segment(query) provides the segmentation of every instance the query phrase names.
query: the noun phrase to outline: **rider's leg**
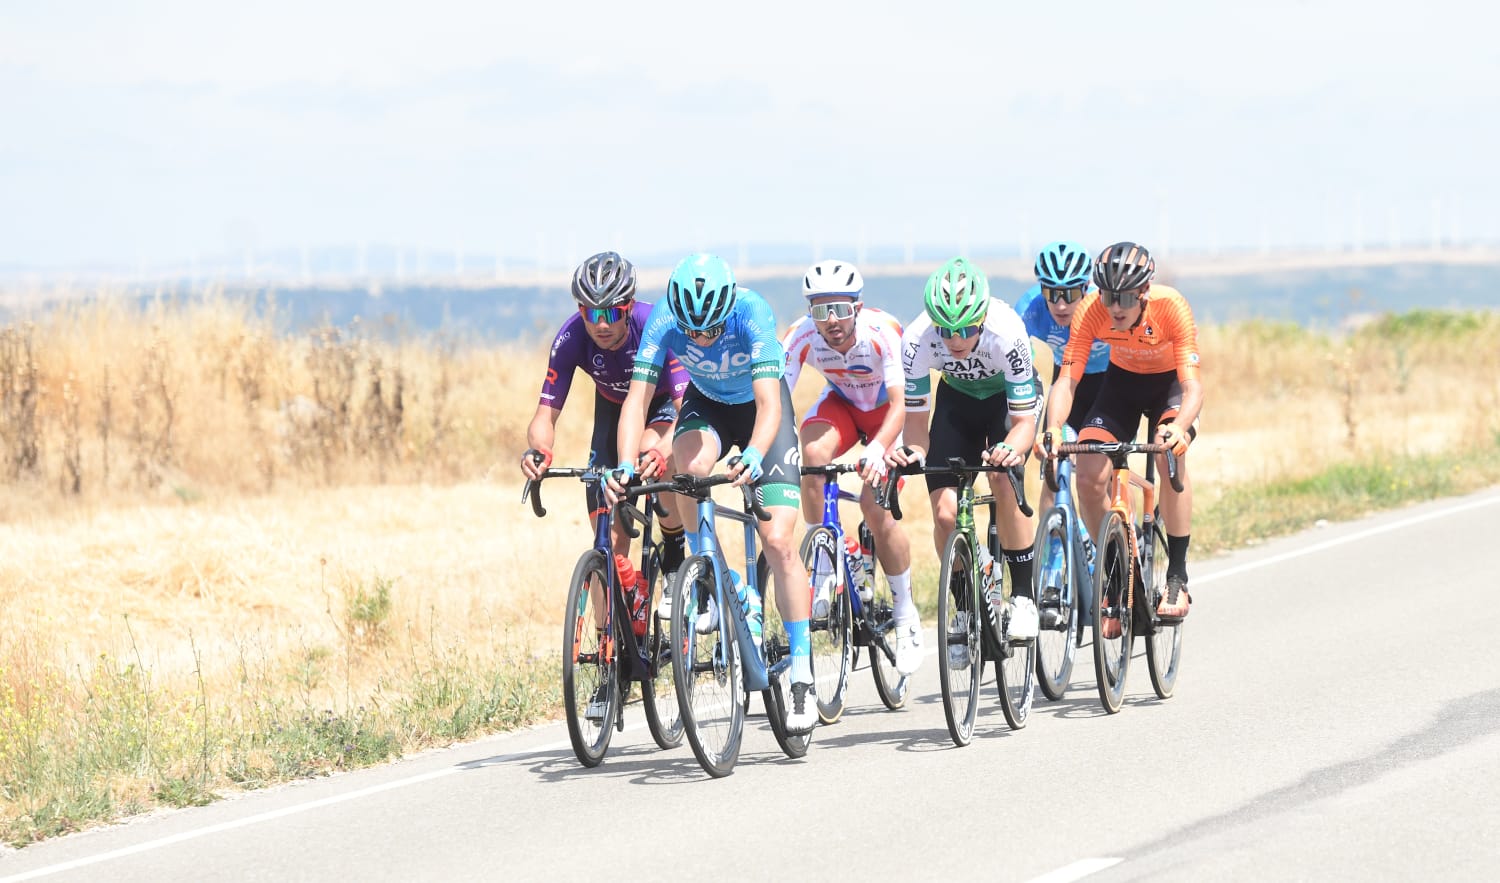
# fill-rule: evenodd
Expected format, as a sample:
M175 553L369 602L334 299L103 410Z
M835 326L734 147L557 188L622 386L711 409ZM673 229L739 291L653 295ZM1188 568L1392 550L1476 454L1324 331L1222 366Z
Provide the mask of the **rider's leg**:
M957 493L953 487L940 487L929 493L933 514L933 535L934 545L940 559L949 536L955 530L957 507Z
M875 502L873 493L867 486L861 495L860 502L861 512L875 539L877 558L891 586L894 600L894 619L904 621L918 618L918 612L911 594L911 551L909 538L892 516L890 512L879 507Z
M664 513L658 521L662 535L662 569L664 573L674 573L685 558L685 540L684 531L685 517L690 518L693 510L690 501L676 494L663 494L659 496ZM673 431L673 424L668 421L648 424L643 434L641 444L642 450L659 446ZM676 457L672 456L667 459L661 478L674 474ZM688 503L687 512L683 513L684 503Z
M801 446L801 458L804 466L823 466L831 463L841 450L841 437L836 427L829 422L815 422L811 420L803 423L799 437ZM824 494L824 477L819 475L803 475L801 479L801 509L804 522L808 528L821 524Z
M1034 520L1021 512L1009 485L1009 480L997 472L989 475L992 492L997 500L997 528L1002 552L1012 579L1012 592L1025 597L1033 596L1032 577L1034 552L1032 548L1036 530Z
M697 477L705 477L710 474L721 456L720 442L717 435L707 430L686 430L677 434L673 443L673 459L678 470ZM688 555L696 554L700 550L696 528L696 505L689 499L679 498L679 513L686 519L684 523L689 526L685 533Z

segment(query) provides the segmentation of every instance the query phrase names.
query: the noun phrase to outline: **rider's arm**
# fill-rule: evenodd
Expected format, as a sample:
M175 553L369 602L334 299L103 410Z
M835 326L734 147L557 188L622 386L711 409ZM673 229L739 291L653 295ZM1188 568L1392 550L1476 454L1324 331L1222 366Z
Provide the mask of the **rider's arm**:
M1174 298L1170 325L1175 355L1177 376L1182 389L1183 399L1177 415L1172 421L1184 429L1192 425L1199 415L1203 400L1203 390L1200 377L1196 324L1186 298Z
M561 410L542 403L537 409L527 429L527 438L528 452L534 450L546 455L542 463L536 463L530 456L522 455L522 472L529 478L539 478L541 471L546 469L555 443L555 427Z
M921 337L932 324L923 314L905 328L901 343L901 359L903 375L903 387L902 392L904 405L903 446L915 449L924 458L930 444L928 425L931 389L931 361ZM894 466L905 465L918 458L908 456L898 447L887 451L887 463Z
M621 406L617 432L617 464L634 464L639 456L641 439L644 433L647 405L655 389L655 384L638 379L633 379L630 385L625 400Z

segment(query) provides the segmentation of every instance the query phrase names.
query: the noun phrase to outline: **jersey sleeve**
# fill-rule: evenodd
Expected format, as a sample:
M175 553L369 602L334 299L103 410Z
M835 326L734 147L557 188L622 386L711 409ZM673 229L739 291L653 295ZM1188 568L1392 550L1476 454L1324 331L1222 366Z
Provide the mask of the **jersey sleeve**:
M669 396L675 400L679 400L683 397L690 382L689 374L676 355L670 350L666 350L664 360L667 373L667 383Z
M547 370L541 389L539 403L561 411L569 393L573 376L578 365L584 331L576 314L563 324L554 339L549 355Z
M750 338L750 354L751 358L750 373L752 381L767 378L781 379L785 363L785 357L781 342L775 335L775 321L773 312L767 302L757 294L752 298L746 298L748 308L744 315L745 328Z
M1033 284L1022 296L1017 303L1015 309L1022 320L1029 336L1044 340L1048 340L1049 323L1043 321L1042 313L1046 313L1045 303L1041 296L1040 284ZM1050 312L1045 316L1050 319Z
M922 339L932 324L924 315L908 326L902 336L901 347L905 410L909 412L924 412L929 410L931 391L931 371L933 366Z
M878 321L874 323L874 345L881 358L882 374L888 398L895 398L898 390L904 390L905 382L905 374L902 356L903 351L902 328L894 318L883 314Z
M633 369L632 380L641 381L655 386L659 382L661 369L669 352L665 338L676 327L666 302L662 300L654 306L643 330L640 344L637 350Z
M1190 308L1185 298L1179 296L1171 300L1170 326L1175 354L1175 365L1179 380L1197 380L1199 370L1199 355L1196 324Z
M1031 342L1022 323L1016 317L1013 329L1009 335L1004 356L1006 367L1005 389L1009 414L1023 416L1036 412L1040 403L1039 379L1034 366Z
M811 343L808 338L807 332L812 329L810 317L803 316L794 322L783 339L782 346L785 353L785 363L783 372L788 388L794 390L800 376L801 367L806 361L811 348Z

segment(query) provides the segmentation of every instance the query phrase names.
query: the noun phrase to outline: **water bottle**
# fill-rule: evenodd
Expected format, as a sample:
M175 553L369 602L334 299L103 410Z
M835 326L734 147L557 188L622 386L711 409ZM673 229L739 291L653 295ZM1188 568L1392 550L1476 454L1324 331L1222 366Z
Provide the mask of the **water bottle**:
M875 562L873 550L873 539L870 534L868 527L862 523L859 530L860 542L860 550L861 572L859 573L858 584L861 600L867 604L873 600L873 585L875 570Z
M763 608L761 596L757 590L742 581L738 573L731 570L731 579L735 587L736 595L744 613L750 634L757 651L762 650L763 640Z
M637 638L643 638L647 632L649 621L647 587L640 584L639 574L626 556L615 554L615 561L621 585L630 608L629 614L633 631Z

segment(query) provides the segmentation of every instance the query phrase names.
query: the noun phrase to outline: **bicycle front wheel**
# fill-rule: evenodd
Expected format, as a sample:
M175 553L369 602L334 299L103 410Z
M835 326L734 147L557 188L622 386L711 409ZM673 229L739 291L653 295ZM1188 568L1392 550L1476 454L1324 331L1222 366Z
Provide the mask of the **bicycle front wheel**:
M601 763L610 742L615 716L619 713L620 695L617 679L616 639L610 624L596 602L603 600L609 587L604 554L591 549L578 560L570 585L564 616L562 664L563 692L568 733L576 756L585 767L596 767Z
M1173 695L1180 662L1183 621L1168 623L1158 621L1147 637L1147 662L1153 689L1159 698L1168 699ZM1160 521L1154 520L1149 530L1151 553L1144 582L1150 588L1143 600L1153 612L1166 592L1166 575L1168 555L1165 533Z
M1038 682L1044 695L1054 701L1062 699L1069 684L1076 653L1075 633L1079 616L1076 593L1072 590L1074 575L1069 565L1068 549L1071 543L1071 521L1063 507L1053 506L1040 521L1034 547L1037 556L1033 568L1035 594L1041 615L1041 623L1036 645L1036 665ZM1049 602L1055 596L1055 607Z
M939 669L945 715L951 737L957 746L965 746L971 741L977 713L980 683L982 674L981 637L982 616L978 586L973 577L973 547L965 532L955 530L948 539L942 561L939 588L938 623L940 642Z
M670 621L661 619L655 615L662 597L670 588L660 571L658 556L653 551L649 566L642 578L650 580L650 593L648 599L650 624L647 635L643 639L648 660L647 666L650 677L642 683L642 696L649 729L653 739L661 749L670 749L680 745L685 732L676 689L672 663Z
M1003 714L1011 730L1018 730L1025 726L1033 702L1036 680L1036 649L1037 643L1035 638L999 640L997 630L992 627L990 631L995 639L994 646L996 650L996 684ZM1008 569L1004 579L1010 579Z
M714 778L731 773L740 749L744 720L743 692L738 646L733 636L733 612L721 609L711 627L706 623L702 634L696 624L699 614L707 612L711 598L718 605L716 577L713 562L705 556L692 556L685 561L676 576L672 608L673 673L686 736L700 765Z
M1134 567L1134 557L1125 523L1118 512L1112 511L1106 514L1099 533L1092 613L1094 663L1099 697L1104 707L1110 714L1120 711L1126 675L1129 667L1134 625L1129 599Z
M871 584L871 600L863 605L862 618L867 636L871 672L879 698L888 709L897 710L903 707L908 694L909 680L895 669L895 647L894 598L892 590L876 555L874 572L870 574ZM862 522L859 526L859 542L875 556L876 548L874 537L868 525Z
M819 718L823 724L837 723L843 712L852 659L852 608L846 585L838 577L837 556L841 554L838 538L830 527L818 526L808 532L802 547L803 562L809 574L814 605L809 628Z

